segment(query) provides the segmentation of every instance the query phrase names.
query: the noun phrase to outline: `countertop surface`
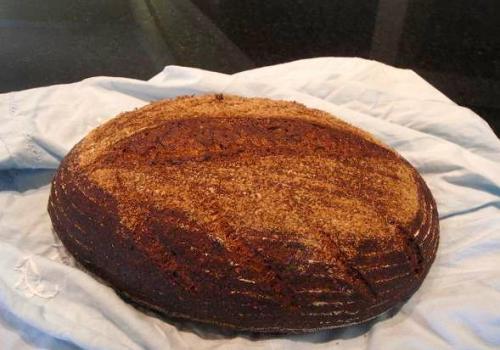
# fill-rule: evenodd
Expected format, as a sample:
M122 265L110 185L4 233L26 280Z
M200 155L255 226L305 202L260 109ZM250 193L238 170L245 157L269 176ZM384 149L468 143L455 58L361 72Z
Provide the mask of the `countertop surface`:
M148 79L167 65L174 64L195 67L227 73L304 58L323 56L354 56L373 59L398 67L411 68L456 102L473 110L486 120L499 135L500 129L500 2L493 0L377 0L351 0L238 1L232 0L98 0L76 1L50 0L40 1L19 0L1 2L0 7L0 93L52 84L74 82L91 76L104 75Z

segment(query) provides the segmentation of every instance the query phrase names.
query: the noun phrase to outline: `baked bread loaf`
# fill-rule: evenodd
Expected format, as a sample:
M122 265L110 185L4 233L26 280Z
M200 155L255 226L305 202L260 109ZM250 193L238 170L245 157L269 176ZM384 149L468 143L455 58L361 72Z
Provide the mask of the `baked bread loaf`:
M299 103L221 95L207 95L160 101L118 116L92 131L69 152L53 180L48 209L55 231L71 254L84 266L134 302L165 315L241 330L260 332L305 332L360 323L376 316L406 300L418 289L431 266L438 246L438 217L435 202L427 186L414 168L398 154L366 133L322 111L307 108Z

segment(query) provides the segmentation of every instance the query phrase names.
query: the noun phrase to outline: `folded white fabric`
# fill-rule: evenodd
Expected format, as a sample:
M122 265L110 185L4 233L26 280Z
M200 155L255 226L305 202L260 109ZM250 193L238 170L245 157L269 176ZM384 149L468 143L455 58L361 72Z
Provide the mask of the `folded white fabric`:
M500 348L500 162L500 142L485 122L471 111L455 104L411 71L393 68L376 62L354 58L316 58L227 75L189 68L170 66L148 81L105 77L90 78L78 83L46 87L0 95L0 349L44 347L50 348L123 349L258 349L328 349L334 344L339 349L487 349ZM441 241L436 261L422 287L396 315L361 326L300 336L251 339L247 336L222 334L186 323L173 325L138 311L123 301L109 288L74 266L71 259L54 237L46 210L50 179L60 160L88 131L118 113L136 108L154 100L182 95L203 93L222 93L293 100L327 111L372 133L397 150L419 170L436 198L441 220Z

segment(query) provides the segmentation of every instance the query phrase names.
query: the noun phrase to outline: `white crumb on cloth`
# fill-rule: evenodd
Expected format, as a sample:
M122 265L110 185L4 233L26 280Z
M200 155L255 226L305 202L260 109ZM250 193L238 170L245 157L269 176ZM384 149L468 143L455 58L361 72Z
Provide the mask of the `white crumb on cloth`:
M227 75L189 68L170 66L148 81L105 77L90 78L77 83L39 88L0 95L0 311L0 348L8 350L43 348L126 349L331 349L496 349L500 348L500 293L500 147L500 143L484 120L468 109L455 104L413 72L358 58L317 58ZM151 101L178 95L221 93L292 100L326 111L371 133L403 155L422 175L435 197L440 217L441 238L436 260L421 288L398 312L385 315L366 325L304 335L256 338L197 326L189 322L172 324L136 309L122 300L107 286L81 270L54 235L46 210L52 174L65 154L92 128L121 112L140 107ZM321 288L312 288L308 291L318 294L316 305L321 306ZM249 193L256 198L265 200L261 193ZM207 188L207 192L217 192L217 188Z

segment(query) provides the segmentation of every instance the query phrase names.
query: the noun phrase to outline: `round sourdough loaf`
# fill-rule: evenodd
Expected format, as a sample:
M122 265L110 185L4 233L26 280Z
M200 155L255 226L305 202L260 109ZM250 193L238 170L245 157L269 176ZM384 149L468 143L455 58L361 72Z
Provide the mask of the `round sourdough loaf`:
M398 154L366 133L326 113L292 102L221 95L207 95L163 100L120 115L95 129L73 148L63 161L53 181L48 208L54 229L70 253L85 267L106 281L121 294L136 303L166 315L242 330L261 332L305 332L359 323L375 317L410 297L422 283L436 254L439 228L436 206L429 189L414 168Z

